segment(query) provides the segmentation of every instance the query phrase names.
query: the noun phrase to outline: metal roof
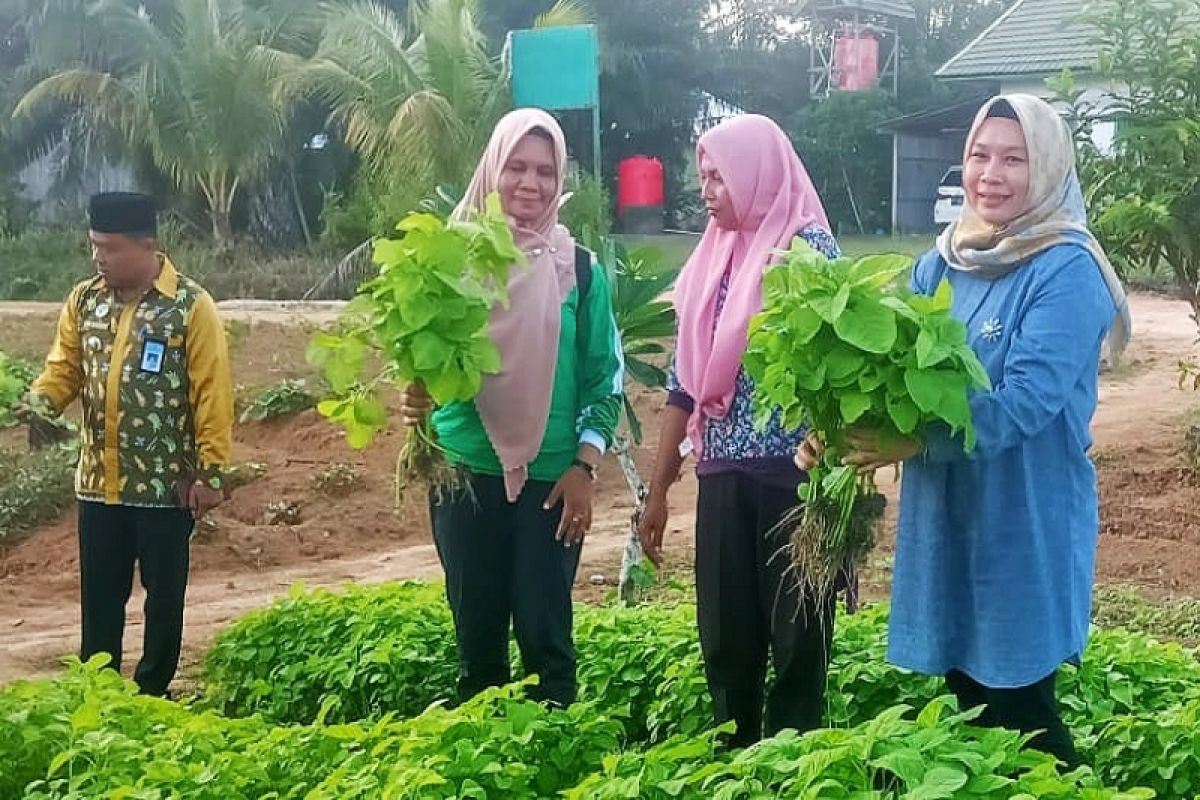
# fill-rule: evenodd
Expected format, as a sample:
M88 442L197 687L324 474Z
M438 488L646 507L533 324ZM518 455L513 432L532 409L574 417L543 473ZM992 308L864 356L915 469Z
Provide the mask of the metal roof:
M909 20L916 20L916 13L910 0L816 0L809 11L822 14L839 13L852 13L856 11L865 14L875 14Z
M1095 67L1098 55L1098 46L1090 42L1097 31L1081 19L1086 0L1018 0L994 23L935 73L937 77L949 79L986 78L1054 74L1065 68L1089 70Z
M877 127L881 133L909 133L934 135L949 131L965 132L969 130L980 107L991 97L987 94L980 94L967 97L947 105L920 111L884 121Z

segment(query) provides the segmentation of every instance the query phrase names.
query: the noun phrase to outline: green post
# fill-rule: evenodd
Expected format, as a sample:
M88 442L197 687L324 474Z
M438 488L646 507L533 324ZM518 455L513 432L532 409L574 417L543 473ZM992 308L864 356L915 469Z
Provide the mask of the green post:
M601 122L599 105L597 104L593 109L593 140L594 178L598 184L602 183L601 135Z
M597 30L594 25L543 28L514 31L509 34L512 63L512 82L514 103L519 107L534 107L558 111L592 110L594 173L598 181L602 179L601 139L599 97L599 47Z

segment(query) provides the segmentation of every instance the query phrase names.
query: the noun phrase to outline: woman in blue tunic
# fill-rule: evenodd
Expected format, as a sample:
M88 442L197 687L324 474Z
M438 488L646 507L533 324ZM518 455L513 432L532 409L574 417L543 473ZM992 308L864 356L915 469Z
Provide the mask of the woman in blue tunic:
M963 708L984 706L979 722L1037 734L1030 744L1074 766L1079 758L1058 709L1054 683L1060 665L1080 659L1088 637L1098 526L1098 499L1089 428L1097 403L1099 361L1106 338L1115 356L1129 339L1128 305L1119 280L1086 224L1069 129L1051 106L1029 95L1006 95L984 104L968 137L964 161L966 204L961 222L951 225L913 271L913 291L932 295L943 278L953 286L953 315L968 326L970 344L990 374L994 389L970 398L978 446L965 455L961 439L935 427L922 440L886 441L866 430L850 437L855 451L845 461L867 470L904 460L889 631L889 661L903 668L944 677ZM810 439L796 455L799 466L808 467L821 447Z

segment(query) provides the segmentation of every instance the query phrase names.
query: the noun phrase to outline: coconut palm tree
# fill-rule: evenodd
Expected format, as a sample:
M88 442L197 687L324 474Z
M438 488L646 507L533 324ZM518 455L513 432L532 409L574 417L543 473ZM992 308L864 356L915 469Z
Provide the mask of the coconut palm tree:
M380 217L374 229L433 195L438 185L462 189L498 118L511 107L509 76L502 56L492 51L479 25L481 0L410 0L405 16L375 0L351 0L331 7L317 53L292 80L298 91L306 92L331 109L331 121L363 161L361 180L384 187L371 212ZM574 24L589 21L581 0L561 0L538 19L538 25Z
M373 2L355 2L332 12L315 58L294 79L332 108L332 119L343 131L349 145L362 156L369 170L400 171L399 180L428 185L464 177L482 147L493 123L507 109L509 101L497 59L490 55L474 20L474 3L470 0L429 0L411 4L407 25L392 12Z
M48 107L33 118L15 120L10 117L17 103L27 90L52 71L48 67L77 59L87 40L88 31L85 25L84 0L13 0L0 9L0 170L13 187L20 170L44 157L52 157L54 180L47 199L56 199L74 195L86 171L78 156L82 153L110 153L111 139L87 123L81 109L66 107Z
M19 102L13 116L26 117L61 102L86 111L97 123L118 132L132 152L147 151L156 166L182 189L201 193L209 210L214 240L223 248L232 244L231 212L243 186L265 174L280 154L295 97L285 77L301 69L304 31L315 33L322 4L313 0L244 2L240 0L180 0L147 4L116 0L102 0L88 9L88 39L97 44L32 87Z

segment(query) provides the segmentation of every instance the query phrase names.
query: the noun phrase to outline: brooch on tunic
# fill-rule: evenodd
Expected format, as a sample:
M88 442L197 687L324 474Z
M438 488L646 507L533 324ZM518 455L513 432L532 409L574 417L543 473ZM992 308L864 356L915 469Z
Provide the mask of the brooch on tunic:
M999 318L994 317L985 321L980 328L980 337L989 343L993 343L999 340L1003 332L1003 325Z

